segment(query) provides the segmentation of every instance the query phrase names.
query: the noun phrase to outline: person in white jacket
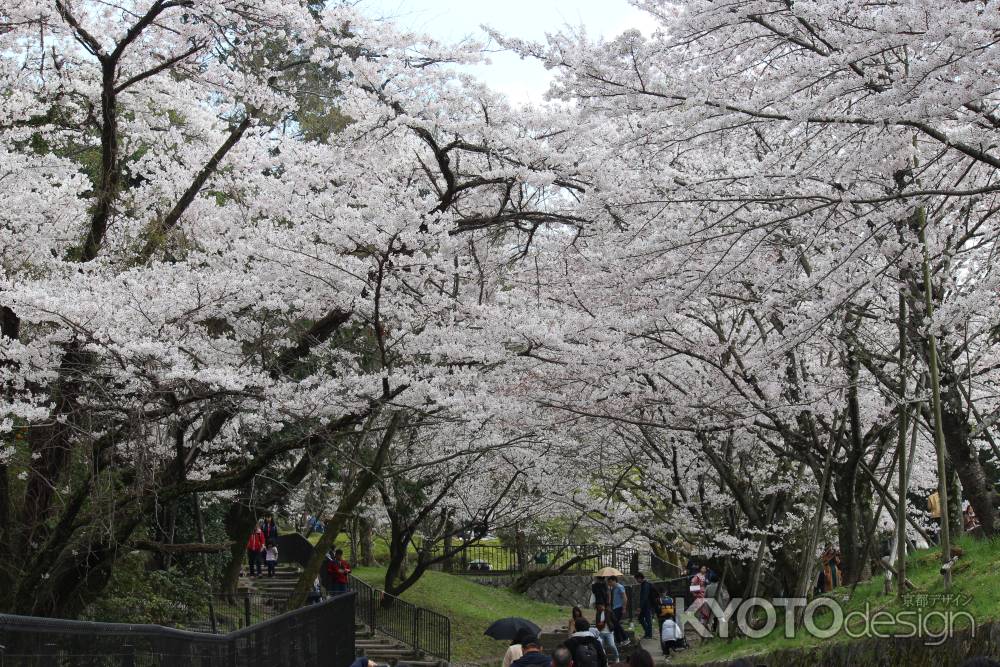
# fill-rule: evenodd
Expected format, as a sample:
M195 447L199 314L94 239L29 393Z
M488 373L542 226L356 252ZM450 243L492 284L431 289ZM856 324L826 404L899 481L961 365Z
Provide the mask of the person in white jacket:
M675 621L672 614L667 614L663 622L661 629L661 646L664 656L669 657L671 649L676 649L681 647L683 639L682 629Z

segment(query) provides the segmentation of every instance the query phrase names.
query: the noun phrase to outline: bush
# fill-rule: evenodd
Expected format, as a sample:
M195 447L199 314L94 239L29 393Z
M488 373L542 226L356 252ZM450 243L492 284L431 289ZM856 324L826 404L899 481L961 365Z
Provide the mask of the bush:
M83 616L87 620L130 623L150 623L173 627L183 627L194 619L207 617L208 585L204 578L181 567L172 567L166 570L147 570L148 554L133 552L118 562L112 577L101 598L86 609Z

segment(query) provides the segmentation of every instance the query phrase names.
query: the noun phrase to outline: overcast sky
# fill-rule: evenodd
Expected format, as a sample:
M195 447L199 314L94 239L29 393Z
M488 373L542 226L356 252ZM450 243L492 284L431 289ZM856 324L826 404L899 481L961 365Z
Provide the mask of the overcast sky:
M468 36L484 42L487 38L480 26L484 24L514 37L543 41L546 32L555 32L566 26L585 26L588 35L612 37L629 28L637 28L648 34L649 18L623 0L362 0L358 6L371 17L388 18L409 29L425 33L443 42L456 42ZM491 65L474 68L474 73L495 89L505 93L515 102L540 101L548 85L549 73L535 61L524 61L511 54L498 53L491 55Z

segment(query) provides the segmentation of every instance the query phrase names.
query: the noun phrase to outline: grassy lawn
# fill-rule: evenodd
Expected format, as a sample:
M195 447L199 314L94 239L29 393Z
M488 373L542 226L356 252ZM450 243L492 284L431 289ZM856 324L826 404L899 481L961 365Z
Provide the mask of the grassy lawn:
M529 619L546 629L564 625L570 614L569 608L534 601L504 589L475 584L464 577L431 571L427 573L410 589L401 596L404 600L450 617L451 621L453 662L469 663L497 657L498 664L508 644L484 636L483 632L492 621L509 616L520 616ZM378 587L383 586L384 568L355 568L353 572L359 578Z
M919 551L909 557L907 576L917 587L900 603L894 593L888 596L883 594L883 578L880 574L868 582L859 584L851 598L849 587L837 589L828 595L842 603L846 619L851 612L861 612L851 617L848 623L854 634L866 625L862 614L869 616L883 610L891 613L904 611L925 614L929 612L953 613L953 628L967 627L970 623L961 612L966 612L978 623L1000 619L1000 542L963 539L958 544L965 552L954 568L951 589L945 593L940 573L940 549ZM733 640L711 639L683 654L682 662L695 664L765 654L781 649L815 647L831 642L852 640L843 633L825 640L814 637L801 630L792 638L784 638L784 619L779 613L775 631L761 639L738 638ZM931 634L941 631L943 619L936 617L927 624ZM905 633L906 627L880 623L879 630L889 635L894 627ZM824 629L830 626L830 616L824 618L817 614L817 626ZM915 617L911 615L908 621L915 623Z

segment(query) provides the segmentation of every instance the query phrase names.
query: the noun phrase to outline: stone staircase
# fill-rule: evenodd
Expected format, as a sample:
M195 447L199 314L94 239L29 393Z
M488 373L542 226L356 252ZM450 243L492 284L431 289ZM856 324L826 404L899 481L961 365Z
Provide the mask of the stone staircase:
M300 570L297 566L290 564L279 564L276 568L274 577L268 577L266 573L262 576L254 577L240 576L237 592L244 592L259 593L264 595L287 596L292 592L298 579Z
M379 664L398 665L407 665L415 667L438 667L448 664L430 656L423 656L415 654L412 648L403 645L390 638L383 636L374 635L364 626L360 626L356 631L356 654L365 656Z
M418 654L411 648L387 636L373 632L364 624L355 624L355 646L357 656L365 656L379 664L398 665L410 665L416 667L437 667L448 664L435 658ZM292 591L301 571L297 565L284 563L277 566L274 577L267 576L251 577L241 576L237 591L255 593L276 597L287 597Z

